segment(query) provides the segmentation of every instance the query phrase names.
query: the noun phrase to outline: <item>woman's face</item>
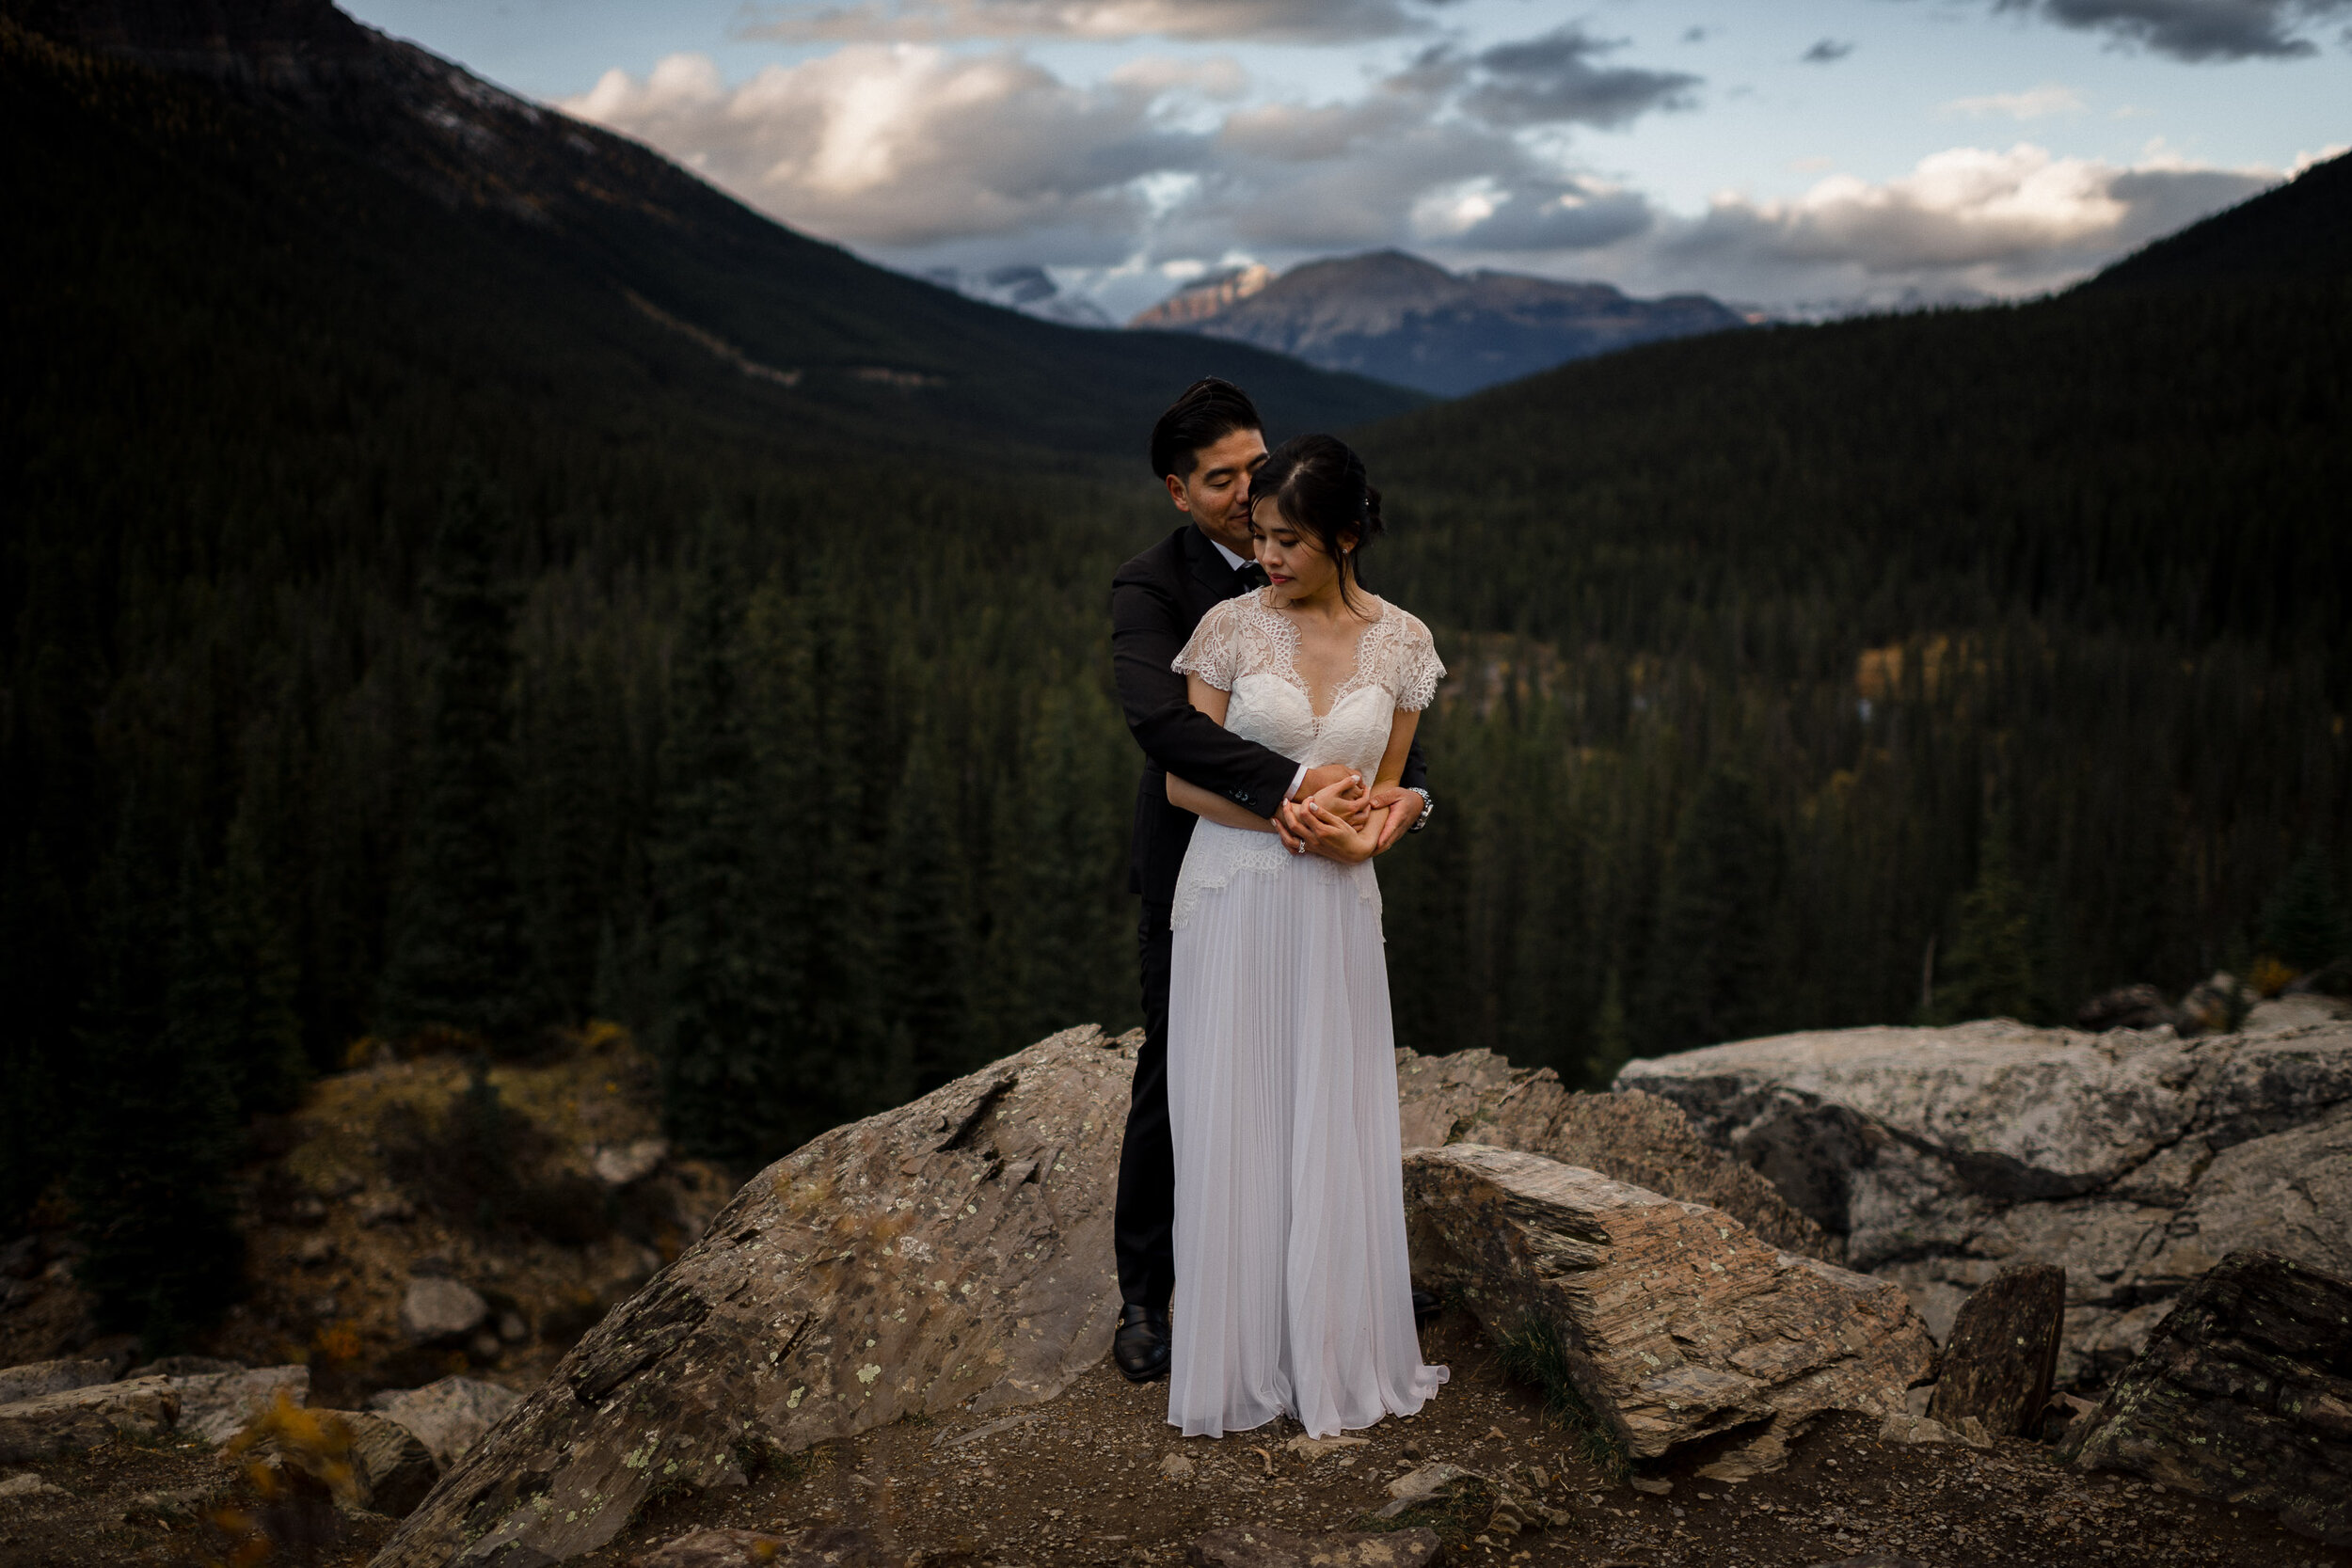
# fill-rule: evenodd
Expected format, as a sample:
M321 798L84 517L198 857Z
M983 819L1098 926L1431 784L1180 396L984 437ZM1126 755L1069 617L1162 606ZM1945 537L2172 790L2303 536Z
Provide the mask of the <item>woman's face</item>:
M1256 560L1265 572L1274 596L1286 603L1316 602L1337 594L1340 565L1309 533L1295 527L1272 497L1253 503L1249 527Z

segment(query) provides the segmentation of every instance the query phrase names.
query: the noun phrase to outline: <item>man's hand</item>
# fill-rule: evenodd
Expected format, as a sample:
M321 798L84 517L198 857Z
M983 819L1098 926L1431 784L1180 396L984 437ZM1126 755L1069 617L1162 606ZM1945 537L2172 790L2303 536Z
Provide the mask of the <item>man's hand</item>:
M1298 787L1290 798L1294 801L1302 803L1334 785L1361 778L1358 770L1343 764L1330 764L1308 768Z
M1388 814L1381 829L1375 854L1388 852L1419 819L1425 800L1418 792L1389 784L1372 792L1368 801L1374 809L1386 809Z

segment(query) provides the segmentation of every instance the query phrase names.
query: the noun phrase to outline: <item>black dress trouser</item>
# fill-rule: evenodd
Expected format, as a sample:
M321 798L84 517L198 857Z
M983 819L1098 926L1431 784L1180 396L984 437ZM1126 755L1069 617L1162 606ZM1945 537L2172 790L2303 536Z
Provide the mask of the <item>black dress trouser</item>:
M1137 928L1146 1037L1137 1056L1120 1158L1115 1212L1115 1247L1122 1303L1166 1312L1174 1285L1173 1224L1174 1170L1167 1081L1168 1005L1172 950L1171 904L1145 901Z

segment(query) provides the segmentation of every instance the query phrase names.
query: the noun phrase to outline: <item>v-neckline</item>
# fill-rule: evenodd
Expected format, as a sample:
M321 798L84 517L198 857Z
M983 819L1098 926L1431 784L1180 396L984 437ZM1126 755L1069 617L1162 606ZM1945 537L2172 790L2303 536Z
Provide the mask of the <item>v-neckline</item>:
M1306 699L1311 716L1318 724L1328 719L1339 705L1361 687L1365 641L1385 623L1392 609L1387 600L1375 597L1377 612L1365 621L1355 641L1349 673L1332 688L1327 705L1318 711L1312 690L1299 667L1298 655L1302 641L1297 626L1273 604L1271 585L1252 591L1252 604L1257 612L1278 629L1277 641L1285 669L1281 677Z

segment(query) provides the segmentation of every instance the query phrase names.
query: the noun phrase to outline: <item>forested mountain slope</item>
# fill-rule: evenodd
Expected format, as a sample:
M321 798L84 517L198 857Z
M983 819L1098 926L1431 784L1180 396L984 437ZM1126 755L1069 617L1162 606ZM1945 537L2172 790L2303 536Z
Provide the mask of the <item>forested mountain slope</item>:
M2295 280L2341 282L2352 274L2352 157L2340 156L2312 167L2290 182L2150 245L2105 271L2082 288L2091 293L2140 287L2219 286Z
M1440 626L1486 632L1430 741L1478 829L1393 864L1391 938L1410 1038L1437 1030L1530 1057L1575 1038L1600 1058L1804 1025L1899 1020L1920 1008L2066 1018L2094 990L2143 978L2173 987L2276 947L2263 914L2290 862L2312 852L2340 912L2352 831L2352 766L2344 721L2352 689L2352 531L2343 526L2352 451L2352 275L2341 263L2272 278L2281 214L2302 233L2328 233L2351 205L2342 159L2194 231L2203 278L2160 292L2100 285L2043 303L1740 333L1635 350L1427 410L1366 433L1373 469L1397 499L1384 582Z
M125 1256L194 1250L225 1223L205 1172L239 1156L239 1128L371 1030L454 1023L527 1048L542 1027L600 1014L664 1025L682 1137L736 1160L758 1157L1070 1019L1130 1008L1123 865L1129 745L1106 693L1103 594L1115 564L1170 523L1138 460L1152 413L1203 369L1244 375L1291 428L1409 405L1411 397L1230 344L1054 328L862 265L707 197L703 219L749 257L674 246L623 281L650 304L664 278L707 292L641 309L607 271L644 261L659 224L586 237L394 176L349 123L332 135L256 87L89 55L0 21L0 980L12 1012L0 1057L0 1207L11 1219L45 1191L128 1227Z

